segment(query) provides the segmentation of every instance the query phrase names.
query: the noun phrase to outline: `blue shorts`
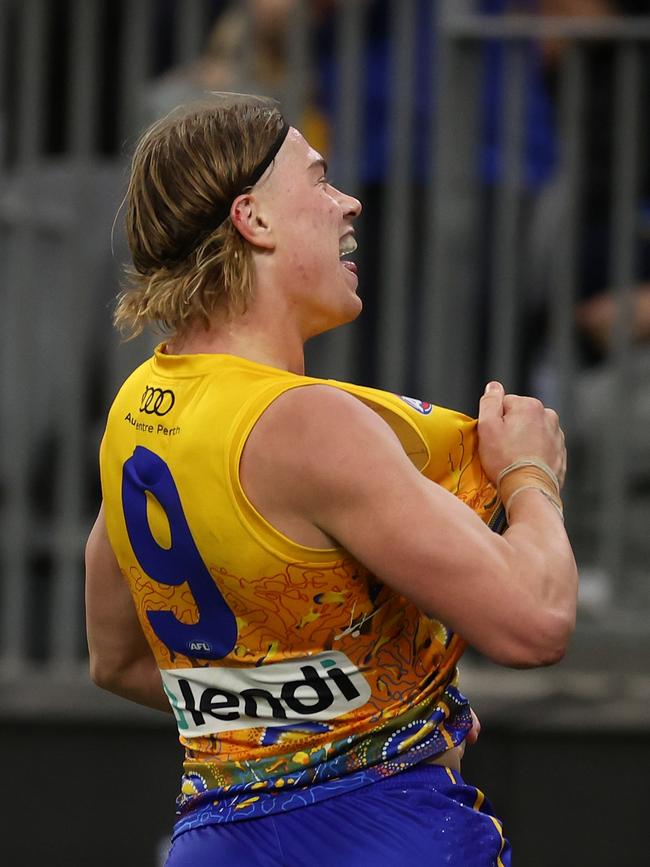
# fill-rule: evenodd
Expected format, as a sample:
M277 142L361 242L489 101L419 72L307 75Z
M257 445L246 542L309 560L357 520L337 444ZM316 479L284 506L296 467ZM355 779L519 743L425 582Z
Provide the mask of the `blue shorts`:
M491 807L480 791L464 782L458 773L440 766L423 764L376 783L309 806L276 815L229 823L208 825L181 832L172 845L165 867L218 867L225 864L242 867L408 867L511 867L510 845L503 837L501 822L493 816Z

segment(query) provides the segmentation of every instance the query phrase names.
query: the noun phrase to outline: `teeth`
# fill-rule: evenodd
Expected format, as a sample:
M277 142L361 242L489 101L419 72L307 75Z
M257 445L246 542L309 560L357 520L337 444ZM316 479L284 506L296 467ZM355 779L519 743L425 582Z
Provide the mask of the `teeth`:
M345 236L340 240L339 251L339 258L343 258L343 257L352 253L357 250L357 243L353 235L350 234Z

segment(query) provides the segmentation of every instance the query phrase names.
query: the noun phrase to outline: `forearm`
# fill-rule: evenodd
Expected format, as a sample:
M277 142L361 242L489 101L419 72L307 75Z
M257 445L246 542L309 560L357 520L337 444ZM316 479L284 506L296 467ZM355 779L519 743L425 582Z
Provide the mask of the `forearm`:
M164 691L158 667L153 656L144 656L125 665L117 666L91 660L91 675L94 682L100 687L130 701L158 710L171 713L172 709Z
M161 711L172 712L164 691L158 666L138 620L129 589L121 573L108 539L102 506L86 546L86 624L91 678L100 687L132 701Z
M537 490L524 490L516 497L510 510L510 524L503 536L511 585L509 596L511 605L519 606L521 616L518 621L522 635L540 655L539 664L550 664L562 658L575 624L578 578L574 555L561 518L554 506Z

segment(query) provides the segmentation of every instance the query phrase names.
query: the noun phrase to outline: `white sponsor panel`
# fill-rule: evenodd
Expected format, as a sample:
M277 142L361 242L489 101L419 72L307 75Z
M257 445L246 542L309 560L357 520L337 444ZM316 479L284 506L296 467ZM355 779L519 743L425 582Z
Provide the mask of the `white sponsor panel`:
M371 694L370 686L362 674L343 652L330 651L284 662L248 668L218 666L161 670L163 685L175 713L180 733L185 737L204 736L230 730L274 726L289 726L305 722L323 722L343 715L366 704Z

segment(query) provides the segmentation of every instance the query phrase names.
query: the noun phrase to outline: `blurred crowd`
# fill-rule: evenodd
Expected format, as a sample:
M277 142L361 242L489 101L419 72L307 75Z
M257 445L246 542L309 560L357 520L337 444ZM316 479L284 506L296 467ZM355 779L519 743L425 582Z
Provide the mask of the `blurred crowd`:
M154 0L152 74L140 98L139 123L140 128L178 105L212 90L259 92L283 99L287 93L290 47L298 5L309 7L309 76L301 85L304 96L299 124L309 141L328 157L333 170L346 158L337 148L337 104L342 88L337 61L337 17L342 5L336 0L204 0L205 33L201 55L188 63L176 63L175 39L182 5L172 0ZM615 94L615 44L595 41L586 48L587 73L586 104L581 122L583 143L580 200L581 227L575 320L583 365L590 367L607 360L617 305L609 282ZM390 158L390 97L393 82L393 4L388 0L357 0L363 9L361 105L362 137L359 158L359 192L366 205L363 230L371 238L376 237ZM559 75L569 42L557 39L527 42L525 130L522 159L521 206L525 221L533 222L537 203L561 180L561 139L558 129ZM504 43L486 40L484 50L478 171L485 194L484 274L490 274L492 192L503 179ZM428 175L433 133L435 38L436 0L416 0L413 90L413 155L411 176L415 187ZM612 19L650 14L650 0L478 0L477 8L486 15L517 14ZM55 154L65 151L65 126L70 107L63 102L72 9L62 2L50 21L47 117L44 121L47 149ZM118 71L119 31L129 11L127 3L106 4L102 54L100 58L102 107L96 136L98 149L109 155L124 149L116 124ZM638 241L633 334L638 345L650 340L650 183L648 177L647 130L643 130L644 139L639 145L641 172L638 188ZM525 301L519 389L532 387L531 373L544 339L544 292L538 289ZM375 254L362 263L363 283L373 287L381 271L381 262ZM640 106L647 97L650 64L645 47ZM373 384L376 372L369 352L363 378ZM367 338L372 339L372 295L368 295ZM12 151L11 108L7 121L7 150ZM416 221L412 251L417 264L419 240ZM417 266L404 284L417 283ZM485 302L485 320L488 327L489 303ZM490 289L487 279L483 291L487 299Z
M587 143L582 158L581 226L576 321L584 364L590 367L608 356L616 308L613 287L609 286L614 127L612 120L615 108L614 48L611 43L595 43L587 49L588 82L582 140ZM212 90L256 91L282 98L286 82L288 48L296 0L254 0L251 4L216 2L202 55L190 64L166 69L149 87L142 118L157 118L178 104ZM391 85L390 0L367 0L366 5L366 35L363 58L363 132L360 172L361 193L366 206L366 223L378 219L389 154L389 101ZM557 138L558 77L568 43L557 38L529 44L523 193L530 201L557 180L559 144ZM335 126L338 86L334 47L336 0L312 0L311 55L316 59L301 126L310 141L337 163ZM487 191L499 183L501 167L501 118L503 106L503 45L495 42L486 44L480 172ZM431 129L432 84L430 72L431 21L437 3L428 0L418 3L415 90L414 181L419 180L426 171ZM512 13L599 18L649 14L648 0L480 0L481 12L492 15ZM633 326L634 340L643 343L650 339L650 193L646 159L639 187L638 281ZM531 363L530 348L543 333L543 306L534 298L524 343ZM173 4L161 0L159 12L160 46L168 44L174 13ZM372 287L381 268L375 255L363 264L364 281ZM642 86L647 94L649 62L645 58ZM521 388L531 385L526 373L519 382ZM373 380L374 370L367 369L367 378ZM247 64L241 57L245 51L250 59ZM372 238L374 226L365 229ZM165 64L163 51L158 64Z

